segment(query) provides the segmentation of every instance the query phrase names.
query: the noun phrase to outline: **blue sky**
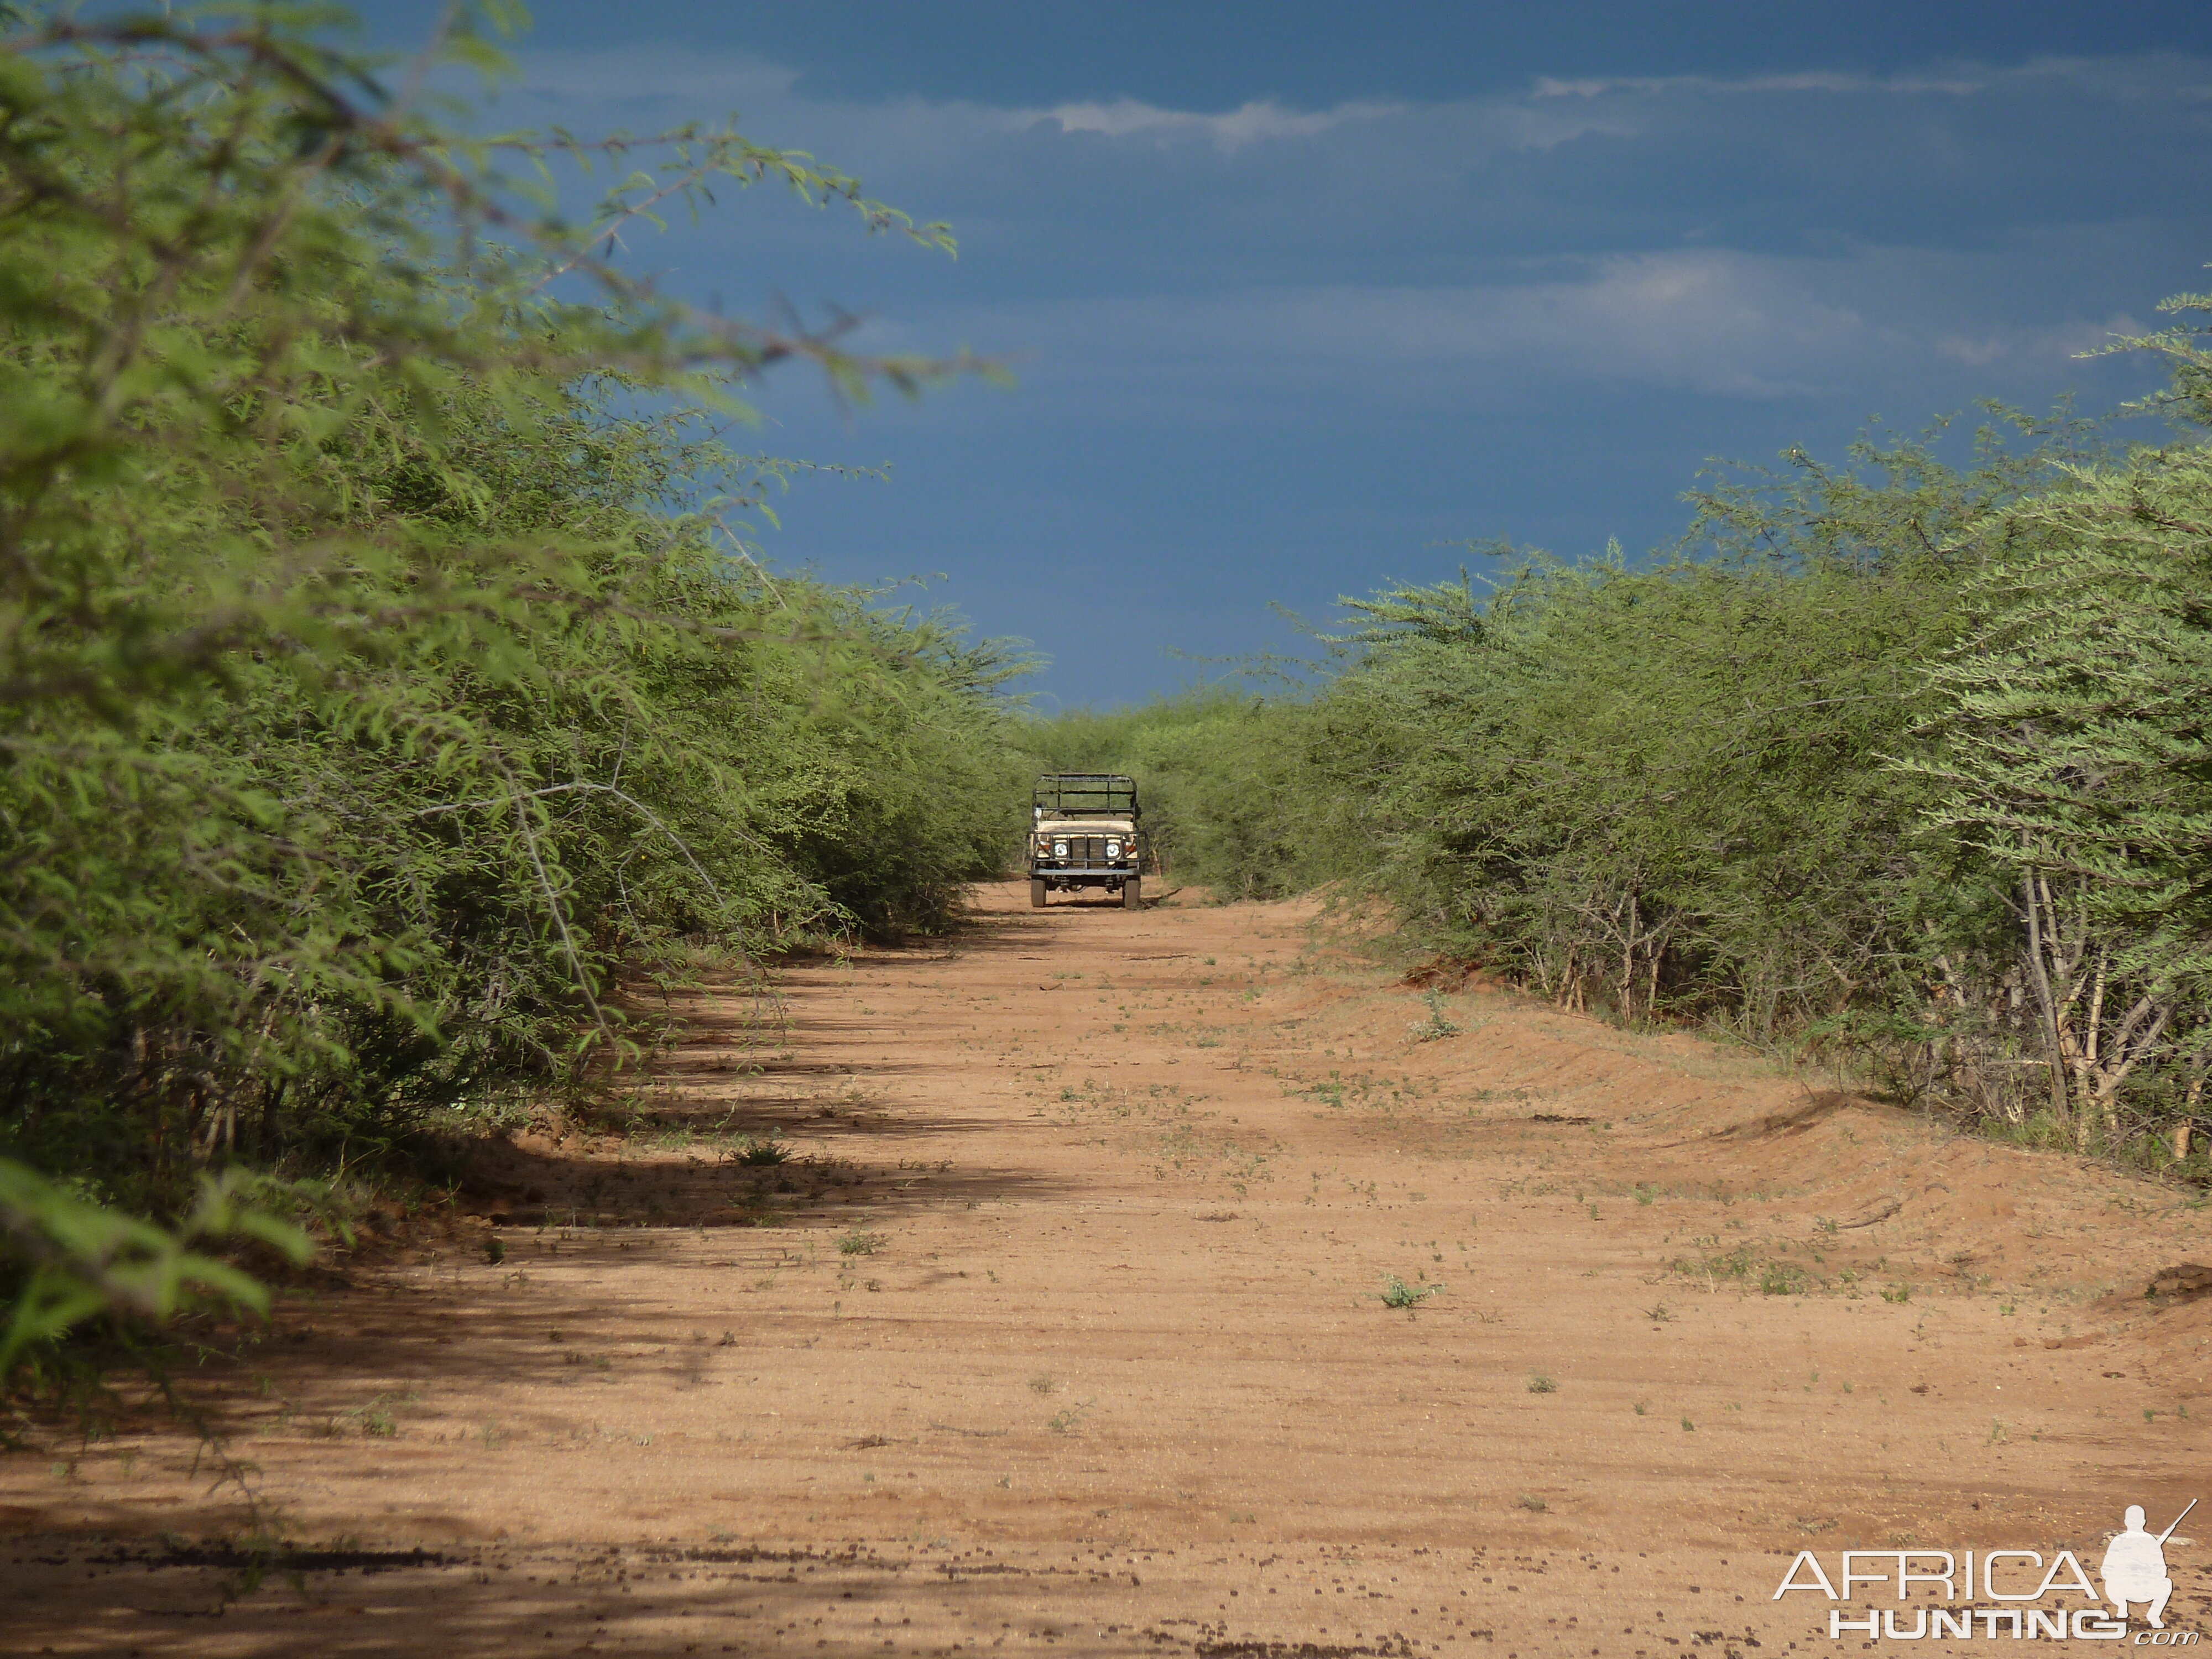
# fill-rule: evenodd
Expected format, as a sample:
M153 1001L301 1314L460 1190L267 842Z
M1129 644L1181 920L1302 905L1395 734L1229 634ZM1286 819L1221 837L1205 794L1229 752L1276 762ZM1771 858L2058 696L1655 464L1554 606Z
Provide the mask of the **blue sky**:
M794 492L767 551L842 580L931 573L982 632L1026 636L1053 660L1034 684L1048 705L1134 700L1206 672L1188 661L1295 646L1271 605L1322 617L1337 596L1455 570L1457 539L1500 537L1577 556L1618 537L1632 556L1673 541L1688 516L1679 497L1709 457L1765 460L1793 443L1832 455L1869 416L1911 428L1987 395L2040 408L2069 390L2096 411L2143 387L2145 366L2074 355L2154 321L2159 299L2212 279L2212 11L2202 4L1442 4L744 3L541 1L496 120L638 132L734 112L754 138L812 150L918 218L951 220L961 245L954 261L761 191L631 251L671 289L743 311L774 301L866 313L866 345L935 350L963 344L1019 360L1015 391L969 386L845 416L796 374L763 388L763 449L893 470L890 484L817 481ZM379 34L418 38L436 7L395 0L374 9Z

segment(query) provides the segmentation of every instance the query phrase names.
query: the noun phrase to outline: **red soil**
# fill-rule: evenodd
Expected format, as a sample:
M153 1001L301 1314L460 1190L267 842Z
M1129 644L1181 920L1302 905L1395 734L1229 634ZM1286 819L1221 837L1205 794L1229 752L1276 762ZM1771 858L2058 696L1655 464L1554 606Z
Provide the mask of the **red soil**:
M752 1048L754 1005L704 994L639 1106L661 1128L501 1146L479 1164L468 1227L289 1304L250 1361L194 1380L256 1492L276 1549L257 1585L238 1488L217 1487L191 1435L163 1426L0 1456L0 1648L62 1654L946 1653L958 1649L1253 1656L1777 1654L1830 1647L1824 1598L1771 1595L1796 1552L1874 1547L2076 1549L2091 1567L2129 1503L2162 1526L2207 1480L2212 1297L2145 1298L2156 1269L2212 1257L2212 1218L2179 1194L2076 1160L1967 1139L1686 1036L1636 1036L1480 987L1442 997L1457 1034L1422 1036L1423 994L1315 944L1299 906L1027 907L1010 884L950 946L871 951L781 975L788 1035ZM2195 1630L2212 1601L2208 1552L2173 1538L2172 1627ZM745 1168L725 1155L763 1134L788 1144L791 1163Z

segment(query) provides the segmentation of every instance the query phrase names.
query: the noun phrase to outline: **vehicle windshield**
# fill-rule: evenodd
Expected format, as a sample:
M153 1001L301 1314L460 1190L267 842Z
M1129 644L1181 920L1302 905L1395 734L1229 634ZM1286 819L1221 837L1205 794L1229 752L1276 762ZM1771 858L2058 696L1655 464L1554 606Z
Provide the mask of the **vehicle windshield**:
M1133 778L1116 775L1047 775L1038 777L1034 792L1034 805L1042 816L1133 817L1137 809L1137 789Z

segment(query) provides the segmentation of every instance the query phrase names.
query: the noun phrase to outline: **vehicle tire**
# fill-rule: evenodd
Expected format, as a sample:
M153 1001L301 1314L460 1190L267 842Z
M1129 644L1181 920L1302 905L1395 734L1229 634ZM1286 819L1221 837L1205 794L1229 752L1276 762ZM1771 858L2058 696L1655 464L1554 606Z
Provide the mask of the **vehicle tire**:
M1032 878L1030 884L1030 896L1031 908L1045 908L1047 902L1047 884L1042 878Z
M1141 890L1141 878L1133 875L1124 882L1121 890L1121 905L1127 909L1139 909L1142 908Z

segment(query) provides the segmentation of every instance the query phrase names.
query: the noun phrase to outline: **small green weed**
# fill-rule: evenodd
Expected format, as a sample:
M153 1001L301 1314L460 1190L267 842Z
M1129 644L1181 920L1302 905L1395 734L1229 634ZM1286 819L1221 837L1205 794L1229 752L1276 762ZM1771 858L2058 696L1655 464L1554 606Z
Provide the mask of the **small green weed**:
M838 1249L841 1255L850 1256L874 1255L882 1249L885 1242L882 1234L855 1229L838 1239Z
M1411 1023L1407 1029L1415 1042L1429 1042L1460 1034L1464 1028L1445 1016L1440 994L1431 992L1423 999L1430 1012L1425 1020Z
M1079 1431L1085 1416L1096 1401L1095 1397L1057 1412L1048 1422L1048 1430L1056 1434L1071 1437Z
M1547 1374L1539 1373L1530 1378L1527 1386L1528 1393L1541 1395L1557 1393L1559 1385L1555 1380Z
M1425 1299L1443 1291L1446 1287L1441 1283L1409 1285L1394 1274L1387 1282L1380 1297L1386 1307L1413 1310Z
M789 1160L791 1152L787 1145L772 1138L745 1137L732 1152L733 1161L742 1166L765 1167L781 1164Z

